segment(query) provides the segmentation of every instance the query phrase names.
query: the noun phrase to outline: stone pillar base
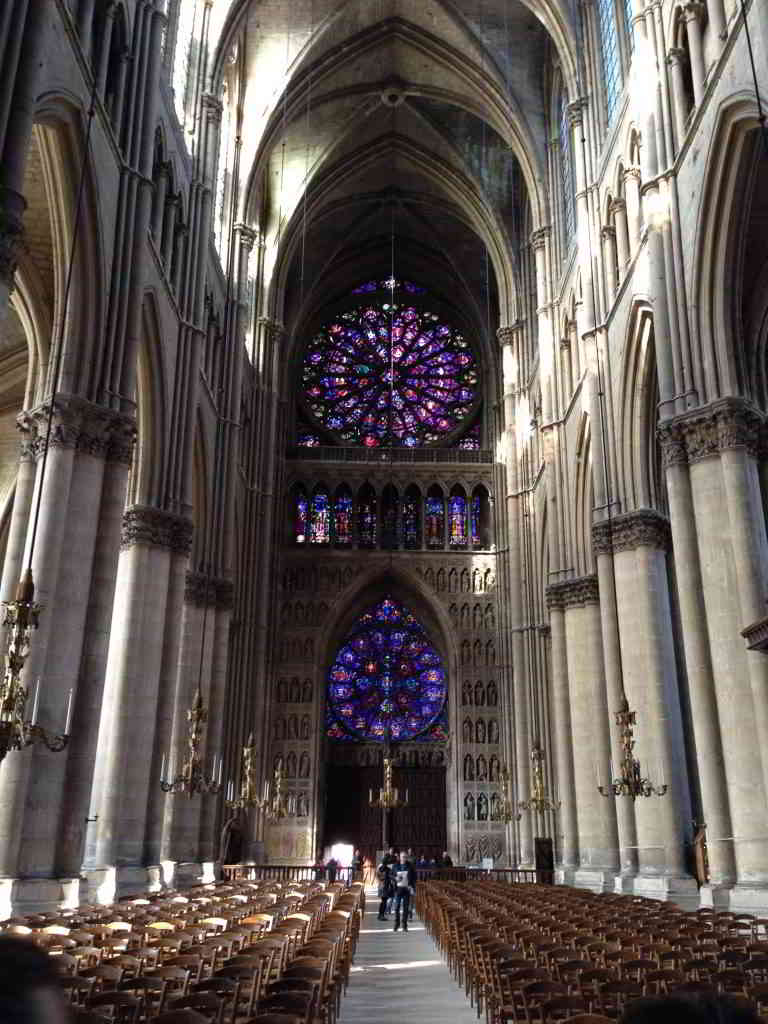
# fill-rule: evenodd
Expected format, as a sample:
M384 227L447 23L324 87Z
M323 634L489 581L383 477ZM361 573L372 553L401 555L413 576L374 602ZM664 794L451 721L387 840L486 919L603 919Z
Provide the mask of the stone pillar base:
M159 882L161 869L159 865L150 866L121 866L116 869L116 898L121 899L146 895L147 891L157 891L160 887ZM152 888L153 884L157 888Z
M117 888L116 877L116 869L111 867L86 870L84 871L85 883L85 902L92 904L105 905L114 902Z
M614 882L615 872L607 869L591 868L579 868L574 872L573 883L576 887L584 888L599 893L608 891L612 891Z
M762 916L768 914L768 886L756 884L738 884L730 890L729 911L752 913Z
M203 866L200 862L178 862L176 865L174 883L176 888L181 889L202 884Z
M699 906L698 887L696 880L689 876L645 875L641 873L635 877L633 890L635 895L665 901L671 900L686 909L694 909Z
M572 866L568 866L560 865L555 868L554 875L555 884L560 885L573 886L576 868Z
M626 874L622 873L614 876L614 884L613 891L620 894L625 893L635 893L635 884L636 878L634 874Z
M731 891L732 886L724 884L718 885L707 884L709 885L702 885L699 890L699 899L701 907L708 907L717 910L728 910Z
M75 909L81 902L81 878L60 879L16 879L8 878L0 880L0 915L4 918L32 913L53 912L65 909Z

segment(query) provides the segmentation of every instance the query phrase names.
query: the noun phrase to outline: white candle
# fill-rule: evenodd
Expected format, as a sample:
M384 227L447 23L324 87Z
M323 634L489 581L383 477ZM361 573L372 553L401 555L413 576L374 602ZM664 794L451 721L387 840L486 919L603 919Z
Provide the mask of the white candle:
M68 700L64 733L65 736L69 736L70 732L72 709L72 703L73 691L71 687L68 696Z
M223 757L219 755L219 764L218 781L221 785L223 774Z
M33 706L31 724L35 725L37 721L39 701L40 681L40 677L37 678Z
M161 769L160 778L163 783L166 779L166 764L167 756L164 750L162 757Z
M233 781L230 779L228 783L228 800L231 802L233 799L234 794L234 790Z

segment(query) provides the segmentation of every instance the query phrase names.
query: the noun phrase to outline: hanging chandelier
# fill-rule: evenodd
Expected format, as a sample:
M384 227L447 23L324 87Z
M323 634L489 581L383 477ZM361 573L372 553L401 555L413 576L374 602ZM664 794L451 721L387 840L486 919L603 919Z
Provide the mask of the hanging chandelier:
M394 759L388 746L383 756L383 786L379 788L378 792L375 796L373 789L369 789L369 806L384 810L393 810L407 806L409 802L409 792L406 788L405 796L401 799L399 789L393 785L393 777Z
M546 791L543 774L544 751L539 744L535 743L531 750L532 782L532 794L529 800L519 802L520 809L524 811L534 811L538 813L555 812L561 808L561 802L550 798Z
M187 754L180 773L174 777L169 765L171 778L166 778L166 756L163 756L160 785L164 793L182 794L190 798L199 795L217 794L221 789L222 760L218 759L218 772L215 757L213 774L208 775L204 772L200 750L203 732L207 719L207 711L203 703L201 691L198 687L193 703L186 714L189 725L187 741Z
M608 786L598 785L598 791L604 796L630 796L633 800L638 797L664 796L668 788L666 784L655 786L648 777L643 777L640 761L634 755L634 726L636 722L636 711L630 711L626 696L624 696L619 710L616 714L615 720L620 729L620 738L622 753L620 764L621 774L610 782Z

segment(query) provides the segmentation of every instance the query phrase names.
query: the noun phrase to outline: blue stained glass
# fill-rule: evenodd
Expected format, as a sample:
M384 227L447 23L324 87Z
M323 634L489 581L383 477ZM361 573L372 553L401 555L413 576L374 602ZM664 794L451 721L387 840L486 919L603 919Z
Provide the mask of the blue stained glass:
M372 548L376 546L377 536L376 495L361 493L358 498L358 538L360 547L367 548Z
M613 121L617 110L621 84L621 74L616 17L616 13L614 9L614 0L598 0L597 4L598 20L601 48L602 67L607 121L609 126Z
M330 540L330 504L328 494L323 491L317 491L312 497L309 528L309 539L311 544L327 544Z
M348 546L352 544L352 530L353 504L351 495L341 493L336 496L334 504L334 521L335 541L338 546Z
M467 517L466 513L467 509L466 497L455 495L450 497L449 502L449 533L450 545L453 547L464 547L467 543Z
M327 734L331 739L384 740L441 739L445 737L445 710L447 686L440 656L430 643L422 627L405 607L391 597L386 597L359 617L331 667L327 692ZM354 664L350 667L348 655L362 649L376 648L379 653L375 659L356 654ZM418 667L426 655L432 667L426 670ZM338 681L339 670L350 678L341 686ZM411 654L414 650L422 655L417 659Z
M442 498L434 497L427 497L425 504L426 538L428 547L443 547L444 543L444 504Z
M308 447L312 448L321 446L321 440L318 434L308 429L303 429L298 432L297 443L299 447Z
M406 302L379 302L345 311L312 338L305 351L302 370L304 408L317 424L337 434L338 441L374 448L382 445L411 448L436 443L456 429L471 412L479 389L476 360L466 339L450 326L439 322L438 315L408 304L408 296L425 291L409 282L398 283ZM356 289L356 294L367 294L376 282L368 282Z
M471 542L473 546L477 547L481 546L481 525L482 503L480 495L476 494L472 497L470 519Z
M630 52L634 50L634 45L635 41L634 36L633 13L633 0L624 0L624 5L626 28Z
M563 227L564 242L567 247L573 238L575 229L575 209L573 167L571 141L571 131L568 117L564 91L560 91L559 139L560 149L560 164L563 210Z
M297 544L304 544L307 540L308 512L308 502L306 493L302 491L298 491L296 496L295 519L295 539Z
M458 442L456 447L465 450L480 450L480 424L476 423ZM461 394L459 397L464 398Z

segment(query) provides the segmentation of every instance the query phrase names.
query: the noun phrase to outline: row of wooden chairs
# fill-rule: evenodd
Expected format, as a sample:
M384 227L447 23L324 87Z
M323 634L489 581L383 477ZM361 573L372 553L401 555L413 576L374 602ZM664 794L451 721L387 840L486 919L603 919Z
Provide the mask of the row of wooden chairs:
M76 913L33 915L5 922L4 931L31 938L56 959L64 987L80 1024L172 1024L167 1016L182 1014L175 1024L195 1024L191 1014L204 1024L239 1024L272 1013L286 1014L298 1024L335 1024L342 992L346 988L365 904L363 885L291 884L245 882L214 885L158 899L142 898L103 908L80 907Z
M547 1024L587 1013L615 1020L630 1001L642 996L680 992L723 992L750 1000L761 1010L768 1002L768 941L761 921L749 915L689 914L670 904L623 895L608 896L575 889L476 881L464 883L433 881L418 886L417 901L426 926L442 950L453 973L480 1014L485 1012L487 1023Z

